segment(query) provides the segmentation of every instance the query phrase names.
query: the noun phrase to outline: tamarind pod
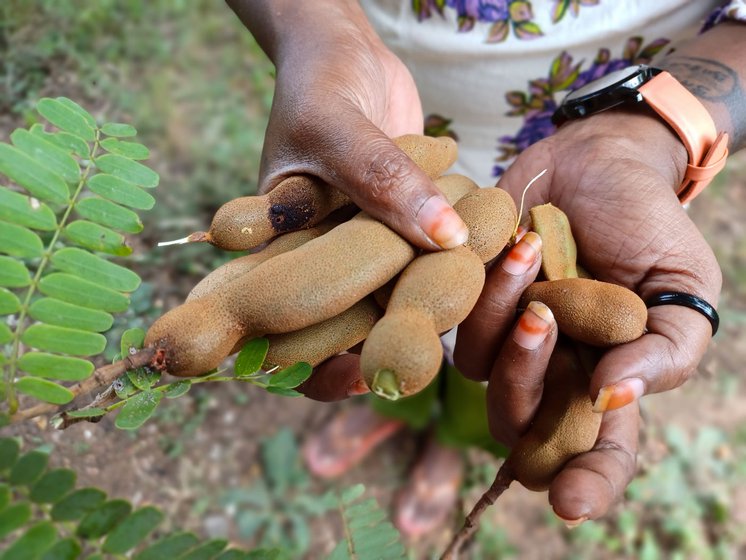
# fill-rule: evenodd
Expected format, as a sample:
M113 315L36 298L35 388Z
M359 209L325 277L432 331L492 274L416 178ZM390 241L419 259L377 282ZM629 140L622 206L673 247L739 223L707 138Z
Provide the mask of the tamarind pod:
M632 291L622 286L583 278L568 278L533 283L525 290L520 299L519 306L524 307L531 301L540 301L552 310L560 332L575 340L596 346L609 346L629 342L638 338L644 334L647 320L647 309L643 301Z
M449 174L440 176L434 180L435 185L443 192L449 193L451 200L456 201L471 193L479 190L479 186L472 179L460 174Z
M346 194L328 185L318 178L304 175L296 175L285 179L265 195L240 197L230 201L220 207L214 216L208 232L196 232L188 237L191 242L206 241L222 249L234 251L248 250L280 234L316 225L334 211L352 202ZM455 162L457 155L457 145L451 138L435 138L418 135L404 135L393 140L432 180L439 176Z
M306 362L314 366L339 353L347 350L365 339L376 322L382 316L382 311L373 300L372 296L368 296L348 309L331 318L296 331L268 336L269 348L265 361L265 365L272 366L287 367L298 362Z
M439 370L443 353L439 333L450 329L462 321L474 306L484 285L485 273L481 259L469 248L462 246L453 249L420 255L402 272L391 295L385 314L373 327L363 346L360 364L364 378L371 389L380 396L393 400L416 393L426 387Z
M239 276L248 272L263 262L276 255L292 250L330 230L336 223L329 222L321 224L315 227L285 234L276 238L260 251L231 260L214 270L200 281L191 291L187 297L187 301L201 297L218 289Z
M558 343L550 359L544 383L542 399L531 426L512 449L505 465L517 481L530 490L542 491L547 489L556 475L568 461L577 455L592 450L598 436L602 415L593 412L593 404L589 396L589 374L582 366L571 346Z
M557 280L565 278L574 278L579 276L576 265L577 257L577 248L567 216L562 210L549 203L543 205L535 206L529 210L533 229L542 237L542 261L541 268L547 280Z
M454 204L454 208L469 228L469 238L466 245L478 255L484 264L496 257L503 249L509 241L513 233L517 217L517 211L511 196L505 191L496 187L479 189L464 196Z

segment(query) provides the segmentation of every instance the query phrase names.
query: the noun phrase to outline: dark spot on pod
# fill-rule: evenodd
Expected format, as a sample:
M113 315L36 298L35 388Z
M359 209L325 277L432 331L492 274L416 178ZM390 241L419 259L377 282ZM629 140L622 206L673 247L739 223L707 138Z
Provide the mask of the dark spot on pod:
M308 225L315 213L313 207L308 205L296 206L281 204L272 204L269 210L269 219L274 230L278 233L300 229Z

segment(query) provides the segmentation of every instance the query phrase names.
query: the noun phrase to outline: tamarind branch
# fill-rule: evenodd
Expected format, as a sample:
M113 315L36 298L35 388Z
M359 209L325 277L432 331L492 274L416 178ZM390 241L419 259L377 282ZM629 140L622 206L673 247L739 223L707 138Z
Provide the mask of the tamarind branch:
M479 521L485 510L495 502L510 485L513 481L514 477L509 467L507 461L499 469L493 482L489 488L480 498L466 517L462 528L455 534L447 548L441 557L441 560L457 560L461 549L472 537L479 527Z
M98 368L86 379L68 388L76 397L87 394L110 384L127 371L147 366L157 369L162 369L162 350L155 347L146 347L112 364ZM10 422L14 424L29 419L58 411L61 406L48 403L43 403L17 412L10 417Z

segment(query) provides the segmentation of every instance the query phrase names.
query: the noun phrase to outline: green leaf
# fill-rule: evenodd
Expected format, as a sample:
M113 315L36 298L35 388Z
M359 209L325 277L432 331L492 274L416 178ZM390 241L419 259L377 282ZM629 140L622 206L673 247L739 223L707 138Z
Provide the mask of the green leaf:
M15 313L20 309L20 301L14 293L4 288L0 288L0 315L7 315Z
M123 357L130 355L131 349L140 350L143 346L146 333L143 329L137 328L126 329L121 337L120 344L120 350Z
M81 520L76 530L76 535L84 539L97 539L108 533L126 517L130 514L132 507L129 502L119 499L114 499L106 502L97 508L87 513Z
M95 332L105 332L113 325L113 317L105 312L87 308L50 298L41 298L33 303L29 309L29 315L34 319L40 322Z
M42 378L26 376L16 380L15 385L16 389L20 392L46 402L62 405L67 403L73 400L75 396L70 390L51 381Z
M225 539L215 539L207 542L179 557L179 560L211 560L222 551L224 550L228 543Z
M116 418L115 425L121 429L135 429L141 426L154 412L163 396L162 392L148 390L135 395L128 400Z
M137 130L130 125L121 123L106 123L101 127L101 131L105 134L109 136L120 137L132 137L137 134Z
M66 204L70 197L69 189L60 177L39 164L18 149L7 144L0 143L0 171L37 198L46 201L59 204Z
M137 392L139 390L134 385L128 376L126 374L119 377L112 385L114 389L116 395L122 400L126 399Z
M175 558L183 554L198 544L198 540L196 536L191 533L177 533L172 535L168 536L153 544L136 555L133 560L161 560L167 558Z
M39 136L31 134L28 130L18 129L11 134L11 141L18 148L50 171L56 174L69 183L77 183L80 178L80 169L77 163L67 151Z
M46 472L32 487L29 496L32 501L38 503L56 503L74 488L76 480L76 473L68 469L57 469Z
M48 549L52 546L57 537L56 529L51 522L45 521L33 526L22 536L9 547L2 556L2 560L35 560Z
M269 381L269 385L273 387L288 389L296 388L309 378L312 373L313 369L310 364L303 362L299 362L281 370L273 375Z
M2 438L0 441L0 472L4 471L12 467L16 463L20 449L20 445L17 440L10 438Z
M11 288L27 287L31 282L31 277L26 267L20 262L13 258L0 255L0 286Z
M69 417L74 418L96 418L104 415L108 412L104 409L99 408L95 407L90 408L86 408L77 410L69 410L64 413Z
M16 486L33 484L42 474L48 465L49 453L37 450L26 453L17 460L12 469L9 478L10 483Z
M69 108L80 115L86 122L91 128L96 128L96 123L95 119L91 114L78 104L70 99L65 97L57 97L56 100Z
M31 506L26 502L22 502L10 506L0 511L0 539L2 539L14 531L23 526L28 522L31 517Z
M111 174L99 173L88 179L87 184L90 190L108 200L133 208L143 210L150 210L155 204L155 200L153 196L132 182Z
M275 394L286 397L302 397L303 394L293 389L288 389L283 387L271 386L267 386L266 389L267 392Z
M132 513L114 528L107 537L102 547L102 551L112 554L123 554L135 547L152 532L163 519L163 514L157 509L151 506L146 506Z
M99 197L90 197L82 200L75 205L75 210L81 217L104 226L108 226L115 230L136 234L143 230L143 225L138 215L134 212L117 204Z
M152 387L160 378L160 373L146 368L136 368L138 369L126 371L126 374L134 386L139 390L146 391Z
M115 138L108 138L100 142L100 144L104 149L113 154L120 155L127 158L135 160L141 160L148 159L150 155L148 148L142 144L134 142L128 142L119 140Z
M21 338L24 344L43 351L53 352L76 356L94 356L104 351L106 344L106 338L100 334L51 325L35 324L25 330Z
M0 482L0 511L6 508L10 502L11 498L11 492L10 487L6 484Z
M94 159L96 165L102 172L107 173L134 184L149 188L156 187L159 183L159 177L157 173L143 164L121 156L112 154L106 154Z
M265 338L254 338L245 344L239 353L236 359L234 369L236 377L244 377L252 375L261 369L267 354L269 346L269 341Z
M37 103L37 109L41 115L51 123L61 129L77 136L87 141L94 141L96 137L95 131L86 118L77 111L66 104L56 99L44 98Z
M39 236L32 231L22 226L0 221L0 252L13 256L24 258L34 258L41 257L44 252L44 246Z
M7 344L13 340L13 333L5 322L0 322L0 345Z
M65 150L71 153L75 153L81 157L86 159L90 158L91 153L89 144L85 141L77 136L62 131L51 133L45 131L43 125L36 123L30 129L31 134L44 139L60 148Z
M95 283L120 292L131 292L137 289L142 281L135 272L81 249L68 247L58 250L51 258L52 263L57 269L89 280Z
M79 543L74 538L66 538L55 543L41 558L41 560L75 560L79 558L82 551Z
M164 396L167 398L177 398L182 396L187 393L190 389L192 385L190 381L186 380L170 384L168 388L164 392Z
M132 249L126 245L125 238L121 235L108 228L95 223L82 220L75 220L64 228L64 235L71 241L94 251L98 251L107 253L118 256L126 256L132 253Z
M104 503L106 495L103 491L97 488L83 488L73 492L65 497L54 505L51 511L51 518L55 521L73 521L79 519L88 513L94 510Z
M0 220L43 231L50 231L55 229L57 225L55 214L47 205L35 199L13 191L5 187L0 187Z
M43 294L74 304L93 309L97 309L110 312L118 312L125 311L129 305L129 298L121 293L76 276L66 273L50 273L39 282L39 289Z
M79 381L88 378L94 370L94 365L89 361L79 358L51 354L40 352L27 352L19 360L18 365L21 370L29 374L41 377L56 379L66 381Z

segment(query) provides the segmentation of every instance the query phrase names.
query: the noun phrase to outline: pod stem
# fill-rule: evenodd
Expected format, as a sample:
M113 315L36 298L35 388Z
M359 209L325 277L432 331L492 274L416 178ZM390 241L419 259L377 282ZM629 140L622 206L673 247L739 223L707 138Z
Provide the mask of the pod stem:
M395 401L402 397L400 389L399 382L395 372L389 369L380 369L375 374L371 386L371 390L377 395L388 400Z
M524 207L526 193L533 184L546 173L547 173L548 169L544 169L534 177L530 180L522 192L519 209L518 208L517 218L514 230L510 240L512 245L514 243L518 232Z
M210 237L209 232L198 231L193 233L186 237L179 239L171 241L160 242L156 245L159 247L182 244L194 243L203 242L210 242Z
M479 521L485 510L495 502L510 485L514 481L514 476L506 460L499 469L493 482L489 488L480 498L466 517L463 526L453 537L447 548L441 556L440 560L458 560L459 555L463 546L468 543L476 532L479 526Z

